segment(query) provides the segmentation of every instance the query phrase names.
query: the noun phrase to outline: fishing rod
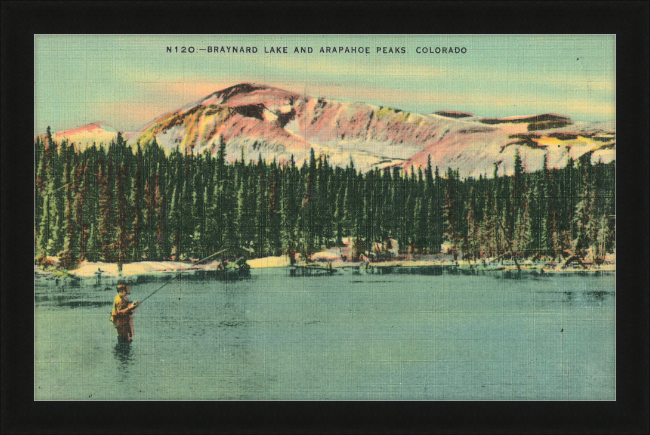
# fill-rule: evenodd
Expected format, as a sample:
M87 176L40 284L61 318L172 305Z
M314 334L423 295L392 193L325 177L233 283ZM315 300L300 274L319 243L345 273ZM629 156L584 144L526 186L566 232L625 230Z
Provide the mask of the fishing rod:
M73 182L71 182L66 184L62 186L61 186L53 191L55 191L55 192L60 190L71 184L73 184Z
M141 301L140 300L140 304L152 296L157 292L163 288L175 279L182 275L182 272L192 269L190 268L192 267L185 269L182 270L176 275L166 282L160 287L154 291L146 297ZM193 266L203 262L208 259L228 250L228 248L226 248L200 260L194 263L193 262Z

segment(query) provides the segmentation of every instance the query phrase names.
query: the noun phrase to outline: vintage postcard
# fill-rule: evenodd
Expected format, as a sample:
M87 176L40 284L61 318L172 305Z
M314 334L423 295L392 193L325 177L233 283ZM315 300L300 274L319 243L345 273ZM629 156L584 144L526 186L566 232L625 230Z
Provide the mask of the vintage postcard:
M616 142L615 35L35 35L34 168L34 328L34 400L404 400L612 401L616 399Z

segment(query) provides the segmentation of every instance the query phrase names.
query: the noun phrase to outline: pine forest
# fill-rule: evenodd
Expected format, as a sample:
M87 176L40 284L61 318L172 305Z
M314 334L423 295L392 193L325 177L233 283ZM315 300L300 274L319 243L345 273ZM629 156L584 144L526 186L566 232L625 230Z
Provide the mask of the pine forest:
M401 255L422 255L446 252L470 260L496 257L554 259L566 252L598 262L615 249L615 163L592 163L590 152L560 169L549 169L546 160L542 171L527 172L517 152L514 163L514 176L501 175L497 165L489 176L461 179L454 168L438 168L431 159L424 168L387 167L363 173L355 169L353 160L344 168L332 166L326 156L315 157L314 150L306 162L249 160L244 156L226 156L223 138L215 155L208 152L197 155L177 149L167 155L155 141L132 148L120 135L106 147L95 145L80 151L65 141L56 143L49 132L35 142L35 261L43 265L49 257L59 257L61 267L71 269L81 261L101 261L121 264L136 261L190 260L204 257L222 249L240 252L251 258L299 253L305 258L325 248L342 245L344 237L354 241L355 255L372 250L373 246L397 243Z

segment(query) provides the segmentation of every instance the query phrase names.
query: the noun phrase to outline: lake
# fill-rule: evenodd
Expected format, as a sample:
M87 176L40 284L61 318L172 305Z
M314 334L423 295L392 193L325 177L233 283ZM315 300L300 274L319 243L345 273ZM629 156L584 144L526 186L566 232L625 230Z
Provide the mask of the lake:
M286 269L253 269L251 279L236 282L200 281L184 278L175 280L143 303L134 316L135 334L132 344L119 344L109 319L115 288L35 286L35 400L615 400L615 276L554 275L516 279L499 271L487 276L447 274L437 275L349 275L318 277L289 277ZM132 285L131 300L142 300L162 283Z

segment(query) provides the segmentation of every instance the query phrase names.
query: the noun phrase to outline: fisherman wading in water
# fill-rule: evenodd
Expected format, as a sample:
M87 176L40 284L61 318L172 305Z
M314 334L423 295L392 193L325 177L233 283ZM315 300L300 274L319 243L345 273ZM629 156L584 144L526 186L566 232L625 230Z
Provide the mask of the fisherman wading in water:
M117 285L117 294L114 300L111 316L111 320L116 330L119 342L131 342L134 334L133 317L134 310L140 305L140 302L136 301L132 303L128 298L130 291L130 285L128 284L122 283Z

